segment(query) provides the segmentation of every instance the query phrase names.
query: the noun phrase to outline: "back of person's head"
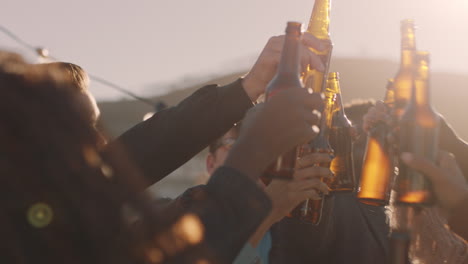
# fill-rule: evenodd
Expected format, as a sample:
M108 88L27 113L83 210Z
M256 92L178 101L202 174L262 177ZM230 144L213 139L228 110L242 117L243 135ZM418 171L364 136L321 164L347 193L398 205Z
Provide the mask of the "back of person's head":
M63 76L62 77L72 85L68 87L74 89L78 92L83 92L88 91L89 85L89 77L85 70L81 67L75 64L67 62L53 62L49 63L37 64L36 66L47 68L50 71L62 71Z
M36 67L44 71L60 73L62 80L68 84L63 87L70 90L74 96L73 104L79 111L83 112L83 115L91 126L95 126L99 118L100 112L97 106L95 99L89 91L89 77L82 67L75 64L66 62L52 62L54 63L35 64Z
M0 50L0 67L5 70L11 70L11 67L13 67L16 65L25 63L24 59L19 55L15 53L8 52Z
M0 189L1 197L0 215L1 242L0 263L97 263L106 259L106 251L116 243L116 233L120 227L120 201L116 191L112 186L112 172L109 165L104 163L97 150L98 142L83 113L73 106L74 94L66 77L59 71L37 67L24 63L17 55L0 53L0 87L1 91L0 104ZM124 250L114 253L119 256L128 256Z
M27 64L15 54L7 55L0 53L0 170L0 263L142 263L184 258L183 251L195 252L201 256L214 255L203 242L203 227L196 215L174 209L162 213L154 208L152 203L144 193L140 193L147 185L122 148L116 143L99 153L98 142L85 114L73 105L76 94L63 72L49 67L39 67ZM129 220L121 216L123 203L138 217L138 225L128 228ZM195 242L188 232L199 234ZM177 263L195 260L191 258Z
M173 225L180 226L185 214L180 211L160 213L153 208L151 202L145 194L138 193L145 185L140 174L117 143L101 154L98 149L98 142L85 114L73 105L75 92L63 72L52 68L26 64L18 55L0 53L0 166L0 263L143 263L149 259L154 261L155 252L161 257L171 257L184 250L191 250L186 234L175 227L168 229ZM121 210L124 203L139 217L138 228L129 229Z

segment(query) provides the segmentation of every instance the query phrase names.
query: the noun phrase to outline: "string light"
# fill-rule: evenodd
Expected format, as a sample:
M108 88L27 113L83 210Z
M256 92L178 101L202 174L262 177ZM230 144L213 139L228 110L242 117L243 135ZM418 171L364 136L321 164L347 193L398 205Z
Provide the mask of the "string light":
M49 51L46 48L33 46L20 38L15 34L4 26L0 25L0 31L12 39L19 44L23 46L37 54L39 63L45 63L53 61L60 61L60 60L50 55ZM155 108L155 104L151 100L141 97L130 91L122 87L95 75L91 74L88 74L91 80L102 84L120 92L152 107Z

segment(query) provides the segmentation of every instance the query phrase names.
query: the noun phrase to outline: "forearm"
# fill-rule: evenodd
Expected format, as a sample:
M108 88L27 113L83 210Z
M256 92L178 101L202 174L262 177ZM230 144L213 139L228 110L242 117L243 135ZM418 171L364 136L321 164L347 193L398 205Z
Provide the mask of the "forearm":
M203 87L176 106L155 114L152 118L135 126L119 137L116 141L127 151L129 156L142 171L150 184L155 183L186 162L203 149L212 141L223 134L242 118L247 110L251 107L252 103L242 87L240 79L232 84L220 87L213 85ZM107 149L111 149L113 144L111 143Z

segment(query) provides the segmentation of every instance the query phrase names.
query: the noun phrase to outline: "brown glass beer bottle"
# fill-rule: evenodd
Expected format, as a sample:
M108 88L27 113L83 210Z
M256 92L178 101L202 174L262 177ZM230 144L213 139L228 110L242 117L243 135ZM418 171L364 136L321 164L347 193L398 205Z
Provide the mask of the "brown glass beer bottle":
M332 111L335 99L335 93L328 88L325 92L325 106L322 115L320 126L320 132L313 141L300 147L300 157L312 153L326 153L333 157L333 150L330 145L329 140L329 129L332 123ZM317 225L320 223L324 202L324 198L317 200L307 199L296 207L289 216L300 219L305 222ZM328 168L330 168L330 161L325 163L320 163L313 165Z
M266 99L267 103L270 98L274 96L280 91L286 89L303 89L302 81L300 80L299 61L299 56L301 36L301 23L295 22L288 22L287 24L285 40L277 73L267 86L266 91ZM280 156L267 170L264 177L269 178L292 178L298 153L298 148L296 147Z
M409 152L427 159L427 160L435 162L438 150L439 126L440 120L439 116L432 108L430 104L429 85L429 54L426 52L418 52L416 56L417 66L415 75L416 77L413 82L411 100L405 110L399 122L399 129L398 136L400 152ZM434 200L430 183L424 175L400 162L399 165L399 173L396 179L395 186L396 195L395 202L402 205L423 206L432 204Z
M360 183L357 194L358 199L363 203L376 206L384 206L389 204L391 190L395 174L393 158L391 147L387 141L387 136L389 132L389 127L385 122L381 121L376 124L371 130L368 135L366 149L363 161ZM384 101L387 107L391 110L394 105L394 94L393 81L391 78L387 84L386 94Z
M331 0L316 0L313 9L307 30L306 31L321 40L330 40L329 28L330 20ZM312 49L321 59L325 66L325 71L321 72L314 69L308 65L302 75L302 79L305 87L311 89L315 92L324 92L326 87L326 78L330 62L332 51L332 45L329 48L322 51Z
M410 99L411 95L411 89L414 77L413 74L413 69L415 66L414 60L414 56L416 51L415 36L415 27L414 20L407 19L401 22L401 57L400 66L398 71L394 79L395 97L395 105L394 114L397 120L401 117Z
M330 169L334 175L331 179L324 179L324 181L328 186L331 192L354 192L355 188L355 182L352 139L352 125L345 113L342 101L341 92L339 82L339 72L332 72L328 74L327 89L330 89L335 95L334 105L331 118L332 118L331 125L329 129L329 141L334 153L334 157L331 162Z

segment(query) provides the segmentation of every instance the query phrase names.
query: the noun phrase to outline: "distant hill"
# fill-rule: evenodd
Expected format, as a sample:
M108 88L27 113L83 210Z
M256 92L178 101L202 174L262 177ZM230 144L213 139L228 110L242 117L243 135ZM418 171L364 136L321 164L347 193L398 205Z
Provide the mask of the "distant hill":
M373 60L353 58L334 58L330 70L340 72L342 92L345 103L357 98L366 99L370 98L381 99L384 95L387 78L394 76L398 68L396 63L386 60ZM447 73L433 72L431 87L433 105L442 113L464 139L468 139L468 124L464 116L468 111L468 76ZM133 100L124 100L113 102L100 102L99 106L101 110L103 122L111 136L117 136L139 122L147 112L154 111L152 107ZM204 161L206 154L202 152L163 180L151 187L151 190L159 196L175 197L189 187L203 182L203 177L206 177ZM165 95L151 98L155 102L162 100L169 105L175 105L197 89L209 83L225 84L231 82L246 72L238 72L219 77L205 83L187 83L184 89L173 91Z
M340 72L342 90L345 102L349 102L353 99L358 98L366 99L368 98L381 99L384 94L384 88L389 77L393 77L398 69L398 65L394 62L387 60L351 58L334 58L331 67L331 71L336 71ZM465 122L464 115L468 108L466 100L468 100L468 76L446 73L432 72L432 100L434 105L452 124L457 131L463 138L468 139L468 122ZM117 136L132 126L141 121L146 112L155 111L149 106L133 100L124 100L112 102L100 102L99 104L102 114L102 119L111 136ZM229 83L245 73L246 72L237 72L228 74L204 83L187 83L186 88L173 91L165 95L151 98L155 102L162 100L169 105L174 105L176 104L199 88L205 85L214 83L223 84Z

